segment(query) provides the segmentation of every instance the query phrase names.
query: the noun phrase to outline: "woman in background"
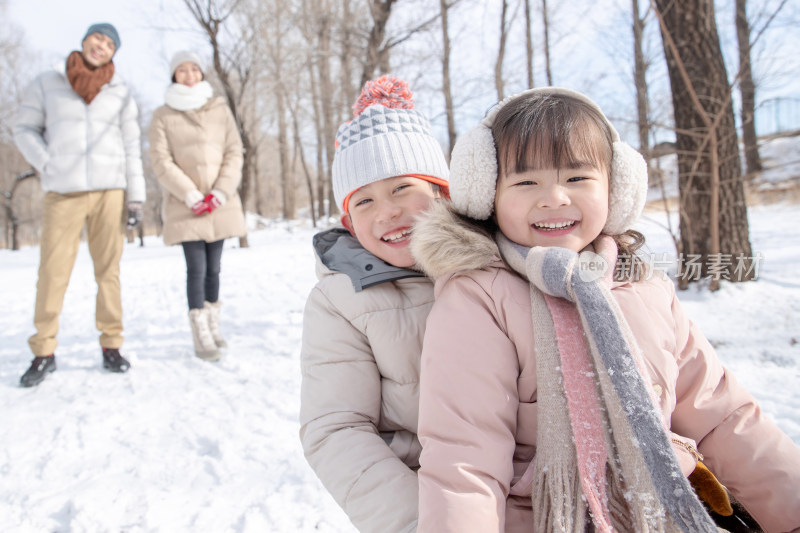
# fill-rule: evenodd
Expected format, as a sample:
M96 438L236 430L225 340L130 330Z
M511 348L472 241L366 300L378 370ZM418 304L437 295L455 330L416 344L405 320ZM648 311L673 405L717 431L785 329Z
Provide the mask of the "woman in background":
M243 159L242 142L232 115L223 98L213 96L212 86L205 80L198 55L188 51L179 51L173 57L170 64L172 83L166 91L165 104L155 111L149 131L151 161L156 177L166 193L163 202L163 238L166 245L181 243L187 266L187 292L190 320L196 356L213 362L220 358L220 348L227 346L219 330L219 276L224 238L244 236L246 229L241 202L237 190L241 177Z

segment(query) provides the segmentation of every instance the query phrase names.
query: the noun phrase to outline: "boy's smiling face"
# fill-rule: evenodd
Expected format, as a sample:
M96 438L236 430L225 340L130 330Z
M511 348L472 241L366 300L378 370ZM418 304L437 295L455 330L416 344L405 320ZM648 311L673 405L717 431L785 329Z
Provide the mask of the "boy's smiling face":
M438 196L430 182L410 176L400 176L385 179L363 186L350 195L348 204L349 214L342 215L342 223L367 251L394 266L406 268L413 266L415 261L408 248L415 217L430 206L432 201Z

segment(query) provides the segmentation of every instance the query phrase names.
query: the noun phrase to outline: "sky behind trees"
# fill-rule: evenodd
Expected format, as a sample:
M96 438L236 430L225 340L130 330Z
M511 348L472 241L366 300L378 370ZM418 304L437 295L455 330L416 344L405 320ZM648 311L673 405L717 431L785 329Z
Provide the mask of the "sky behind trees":
M29 71L21 74L28 78L62 59L70 50L77 49L86 28L93 22L108 21L117 26L123 42L115 61L118 70L136 91L145 112L161 105L168 81L168 59L177 49L195 49L204 59L210 56L209 48L181 0L135 1L77 0L67 3L50 0L5 0L9 22L24 33L23 43L35 54ZM568 3L549 3L554 83L586 92L596 99L626 137L634 135L618 119L635 117L633 87L630 77L632 66L630 0L576 1ZM497 43L500 1L461 0L450 15L450 32L453 45L454 98L461 106L456 115L459 135L476 122L496 98L492 80ZM799 96L800 81L790 73L800 69L800 59L788 52L800 46L798 10L789 3L771 23L770 32L759 38L753 59L758 84L757 97L760 102L775 96ZM436 116L443 107L439 90L441 75L435 63L421 71L412 65L417 54L422 55L439 46L440 32L435 29L414 36L391 54L395 73L410 78L424 76L423 83L412 83L419 105L432 116L435 126L440 129ZM520 7L512 0L512 26L506 61L507 93L524 89L524 41L522 35L524 17ZM654 62L647 79L653 85L651 105L656 109L669 106L666 75L655 20L651 17L647 26L651 37L645 51ZM389 32L438 11L438 3L431 0L398 0L389 22ZM732 2L718 2L717 21L729 71L736 71ZM534 0L535 85L545 85L538 1ZM782 0L750 0L748 7L757 31ZM444 142L444 130L436 132Z

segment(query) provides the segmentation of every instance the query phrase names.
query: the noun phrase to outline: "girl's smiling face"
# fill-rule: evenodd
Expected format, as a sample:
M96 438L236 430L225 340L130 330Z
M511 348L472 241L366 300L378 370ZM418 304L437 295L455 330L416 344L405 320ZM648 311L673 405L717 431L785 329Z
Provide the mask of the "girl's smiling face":
M608 172L585 162L579 168L554 169L533 169L501 175L498 179L494 206L496 221L503 234L515 243L528 247L541 246L557 246L579 252L600 235L608 217L609 181Z
M505 236L523 246L558 246L579 252L600 235L608 219L610 173L613 154L612 130L599 109L573 96L530 94L512 101L499 110L491 129L497 149L498 176L494 201L494 219Z

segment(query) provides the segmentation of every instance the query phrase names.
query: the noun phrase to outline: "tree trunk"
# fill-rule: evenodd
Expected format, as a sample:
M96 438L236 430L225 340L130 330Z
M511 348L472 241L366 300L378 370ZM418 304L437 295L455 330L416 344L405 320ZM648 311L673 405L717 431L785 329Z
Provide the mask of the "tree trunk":
M16 176L14 181L10 190L5 195L6 216L10 226L10 238L9 249L16 251L20 249L20 245L18 237L18 230L20 223L16 215L14 208L14 195L19 184L24 180L29 178L38 177L38 173L32 169Z
M450 42L448 22L448 12L449 8L447 0L440 0L440 7L443 42L442 73L443 77L443 90L445 101L445 109L447 120L449 146L448 144L447 158L448 162L452 152L457 136L455 124L450 72Z
M373 22L369 35L367 44L366 55L360 86L362 87L368 81L374 77L376 71L379 67L388 71L388 48L384 47L385 33L388 21L391 14L391 10L395 0L370 0L370 12Z
M644 58L643 43L644 20L640 17L639 6L639 0L632 0L633 16L634 58L634 79L636 94L639 144L639 151L644 154L649 166L650 152L649 138L650 128L649 115L648 88L646 79L647 65Z
M728 82L716 27L713 0L655 0L660 21L671 87L675 122L680 194L680 260L679 287L684 288L704 275L710 277L712 291L718 286L720 280L745 281L754 277L743 182L740 169L737 135L731 101L731 88Z
M339 108L343 109L350 109L360 93L360 87L355 87L352 80L353 46L352 39L355 32L351 20L353 15L350 0L342 0L342 5L343 9L341 21L341 31L342 37L340 57L340 82L342 90L342 97Z
M526 52L527 84L528 88L534 88L534 51L531 24L530 0L524 0L525 20Z
M739 65L739 82L741 98L741 123L747 176L751 177L756 173L762 170L762 166L758 149L757 136L755 126L755 86L753 81L750 57L751 53L750 28L746 10L746 0L736 0L736 9L735 22L737 34Z
M507 38L507 26L506 21L508 6L507 0L503 0L500 21L500 30L499 45L494 74L498 102L504 99L504 87L503 74L502 70Z
M547 0L542 0L542 16L543 22L544 44L545 65L546 73L547 85L552 86L553 84L553 80L551 70L550 52L549 29L549 17L548 13Z
M283 94L283 90L280 81L276 85L275 91L278 119L278 140L279 162L281 179L282 197L282 212L284 220L294 220L296 217L296 203L294 177L289 167L288 159L287 120L286 122L285 98Z
M335 149L335 138L337 126L334 115L334 103L331 95L335 94L330 67L331 45L331 24L329 18L325 18L320 21L318 38L320 51L318 67L318 80L320 92L322 113L323 141L325 149L325 175L318 192L318 201L320 205L320 218L332 215L337 211L335 203L330 201L332 197L331 176L331 171Z
M290 110L293 124L294 145L296 153L293 160L301 163L306 181L307 190L309 197L310 214L312 221L312 226L317 228L317 219L314 207L314 189L312 176L306 163L304 150L302 141L300 137L300 129L297 110L295 107Z

